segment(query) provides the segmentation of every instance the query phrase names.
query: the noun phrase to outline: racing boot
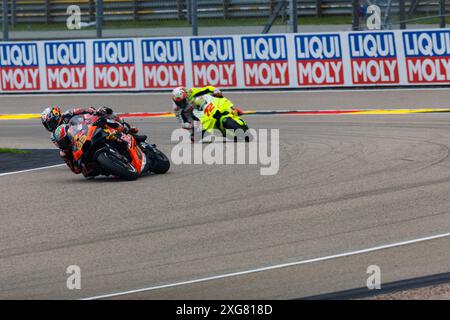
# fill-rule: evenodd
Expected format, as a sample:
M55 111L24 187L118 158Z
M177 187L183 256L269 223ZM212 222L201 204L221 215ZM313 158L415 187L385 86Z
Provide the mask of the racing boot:
M135 138L138 143L138 144L143 143L145 142L148 137L145 135L138 135L138 128L132 127L131 127L129 131L130 134Z
M148 135L139 135L133 134L133 136L136 140L138 143L142 143L145 142L148 137L146 136Z

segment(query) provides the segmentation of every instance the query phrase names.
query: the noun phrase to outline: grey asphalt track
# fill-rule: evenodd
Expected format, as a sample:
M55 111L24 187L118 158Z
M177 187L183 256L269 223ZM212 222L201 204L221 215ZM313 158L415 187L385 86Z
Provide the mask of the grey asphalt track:
M57 149L26 149L26 153L20 153L20 154L8 152L0 153L0 174L10 172L33 169L37 167L41 167L55 165L59 164L64 163L60 157Z
M162 285L331 255L450 232L450 113L438 114L381 115L263 116L246 117L252 128L280 128L280 172L274 176L261 176L258 165L173 165L168 174L145 177L134 182L121 182L107 178L87 181L61 167L0 177L0 298L26 298L75 299ZM158 299L173 298L297 298L362 287L366 284L368 265L380 265L383 281L388 282L450 271L450 238L442 238L394 248L280 269L121 296L116 298ZM450 107L450 90L324 93L310 92L230 94L235 103L257 109L313 109L371 107ZM38 112L44 104L107 104L119 111L165 111L167 104L162 95L111 96L1 97L0 112ZM37 121L1 121L0 126L0 147L51 148L47 134ZM170 133L177 126L173 118L131 119L169 156L175 143L170 142ZM81 269L81 290L68 290L66 268L77 264Z

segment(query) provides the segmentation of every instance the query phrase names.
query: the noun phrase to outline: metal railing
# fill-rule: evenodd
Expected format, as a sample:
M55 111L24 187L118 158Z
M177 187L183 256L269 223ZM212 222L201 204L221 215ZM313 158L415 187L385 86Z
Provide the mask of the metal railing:
M391 29L395 24L401 29L405 29L408 24L421 23L426 23L427 21L431 24L434 24L437 19L439 27L444 28L446 25L446 17L450 16L450 0L353 0L354 4L353 17L353 29L359 29L361 26L361 21L367 13L365 10L371 5L377 5L381 11L381 29Z
M187 19L190 11L191 0L145 1L140 0L103 0L104 14L104 21L155 20L171 19L175 20ZM64 22L67 16L66 10L69 5L78 5L86 18L90 21L95 21L96 0L78 0L74 1L62 0L8 0L10 20L13 23L45 23ZM280 0L197 0L197 14L199 18L221 18L225 19L259 17L269 17ZM296 0L298 16L333 15L351 14L351 0Z
M174 19L172 20L188 19L191 0L176 0L156 1L134 0L103 0L104 16L105 21L153 20ZM95 20L96 0L8 0L10 21L12 24L19 23L43 23L64 22L67 17L66 10L68 6L74 4L80 7L84 17L91 21ZM269 17L273 12L279 0L197 0L197 14L199 18L221 18L225 19L259 17ZM350 15L352 11L352 0L296 0L298 16ZM410 0L405 2L408 9L412 8L420 14L439 9L439 0L431 1ZM450 4L445 9L450 13ZM394 6L394 10L398 10L398 6Z

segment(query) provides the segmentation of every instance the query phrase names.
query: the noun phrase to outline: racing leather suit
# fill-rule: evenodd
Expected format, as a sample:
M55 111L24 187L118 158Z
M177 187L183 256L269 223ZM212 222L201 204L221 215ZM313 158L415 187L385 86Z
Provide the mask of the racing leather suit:
M68 124L72 118L72 117L84 114L93 114L97 112L97 110L96 109L92 107L87 107L89 108L78 108L70 109L61 114L61 123L59 124Z
M63 141L56 145L60 148L60 156L71 170L73 172L76 174L82 173L86 177L92 174L90 168L82 167L79 166L77 161L74 160L71 148L69 141ZM108 117L117 121L120 121L120 119L117 115L113 114L113 110L107 107L103 107L98 110L92 107L90 107L85 109L81 108L72 109L67 111L62 114L62 119L61 124L69 124L70 120L75 116L86 114L92 114L99 113L103 114ZM146 140L147 136L141 136L137 135L138 129L130 126L125 133L131 133L138 141L142 142ZM117 126L118 131L124 131L125 127Z
M176 117L180 123L182 128L186 129L191 131L191 139L193 138L194 132L194 122L195 120L193 116L194 102L195 98L206 94L210 94L216 97L223 97L221 91L213 86L208 86L204 87L194 87L187 90L187 107L183 109L179 108L174 102L173 107L173 111Z
M60 149L59 155L64 161L73 173L78 174L82 172L82 168L78 166L76 162L74 161L72 153L70 149L65 145L61 142L55 143ZM76 116L86 114L93 114L98 111L92 107L87 108L77 108L68 110L61 114L61 124L68 124L73 117Z

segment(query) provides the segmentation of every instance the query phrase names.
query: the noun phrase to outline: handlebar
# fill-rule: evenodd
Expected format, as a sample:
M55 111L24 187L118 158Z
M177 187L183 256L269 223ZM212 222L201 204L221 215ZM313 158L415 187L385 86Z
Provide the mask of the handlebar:
M94 126L103 127L104 127L104 124L105 126L107 120L104 115L100 114L96 116L100 116L99 117L93 124Z

